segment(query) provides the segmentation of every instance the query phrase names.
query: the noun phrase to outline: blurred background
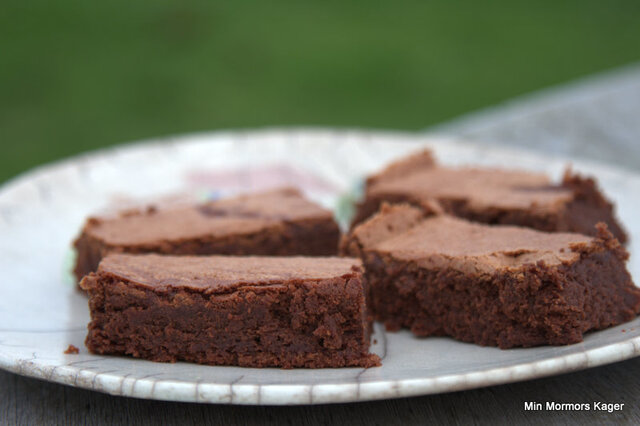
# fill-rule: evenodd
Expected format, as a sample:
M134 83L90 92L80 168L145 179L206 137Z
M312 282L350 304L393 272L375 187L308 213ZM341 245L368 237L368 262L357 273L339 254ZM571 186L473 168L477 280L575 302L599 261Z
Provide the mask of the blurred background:
M32 1L3 0L0 15L0 183L35 165L84 151L143 138L196 131L267 126L300 125L418 130L532 91L640 60L640 2L634 1L444 1L396 1L392 2L223 1L88 2L78 0Z

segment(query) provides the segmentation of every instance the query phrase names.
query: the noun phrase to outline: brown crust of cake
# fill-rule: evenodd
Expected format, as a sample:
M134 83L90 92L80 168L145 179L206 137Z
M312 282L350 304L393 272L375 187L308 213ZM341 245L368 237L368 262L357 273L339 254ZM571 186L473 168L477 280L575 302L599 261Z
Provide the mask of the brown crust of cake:
M566 251L559 250L560 259L552 264L541 261L521 264L517 261L519 257L532 254L530 250L497 251L496 255L513 257L515 266L488 269L473 265L474 260L461 257L460 262L471 262L469 268L461 269L458 263L446 259L433 267L424 267L418 259L399 258L391 252L376 249L389 233L388 226L398 221L403 214L408 218L407 222L418 221L420 209L408 206L386 206L376 215L355 229L349 237L344 238L341 247L343 254L361 256L369 283L371 307L377 320L382 321L390 331L405 327L418 336L450 336L462 341L501 348L528 347L546 344L561 345L580 342L586 332L605 328L631 320L640 312L640 289L635 287L625 265L629 255L604 224L598 224L595 238L570 244ZM402 234L406 229L400 229L394 234Z
M317 368L336 367L370 367L380 365L379 357L368 352L370 327L365 304L365 284L360 267L353 266L350 272L332 278L314 279L281 279L274 281L239 282L221 293L216 287L161 284L157 286L132 281L124 276L100 269L84 278L80 285L88 292L91 318L86 344L91 353L106 354L120 354L162 362L185 361L211 365L231 365L247 367ZM136 256L124 256L116 263Z
M134 254L153 253L177 255L209 255L214 254L244 256L251 255L290 256L296 255L309 256L330 256L336 254L340 236L340 232L335 222L331 220L307 220L296 222L275 224L252 234L240 234L222 237L204 236L199 238L176 241L160 241L154 244L149 244L130 246L114 246L106 245L103 241L83 232L74 244L77 252L77 258L74 273L78 281L84 276L91 272L96 270L101 260L107 255L113 253L127 253Z
M624 228L616 218L614 206L603 194L599 189L594 179L590 177L585 177L572 172L571 169L566 169L562 182L562 187L569 189L573 192L574 196L572 201L567 205L559 222L558 228L563 231L577 232L589 235L593 235L594 223L602 222L606 223L610 232L623 244L627 243L629 239L627 234Z
M384 322L388 330L396 330L401 327L408 327L416 336L451 336L461 341L502 348L529 347L547 344L563 345L581 342L586 332L605 328L632 320L640 310L640 291L634 286L624 266L626 252L619 250L591 250L583 252L579 261L557 267L550 267L541 262L525 266L517 275L504 270L491 276L471 276L452 269L426 271L412 264L398 262L386 256L368 254L365 261L372 284L371 304L378 320Z
M74 242L77 255L74 273L78 281L84 276L96 270L101 259L111 253L129 253L133 254L152 253L184 255L202 255L221 254L225 255L322 256L331 256L337 253L340 231L330 212L304 199L299 191L289 188L254 195L246 195L233 199L227 199L188 208L190 213L199 211L204 217L228 219L238 218L232 230L212 232L204 230L188 237L174 238L157 238L115 243L106 239L103 233L96 232L106 220L113 223L113 219L93 218L88 219L80 235ZM262 203L272 195L274 204L279 201L278 197L291 200L301 209L285 215L277 212L278 207L268 206L263 216L258 206L251 205L259 196ZM144 217L158 214L156 209L143 211L121 212L120 217L135 217L140 220L142 227ZM177 224L167 223L169 227Z
M487 207L480 209L469 204L468 200L443 198L423 199L409 193L368 193L358 205L351 229L378 211L383 203L407 203L417 207L422 207L430 202L437 202L446 213L472 221L489 224L513 225L522 226L546 232L573 232L596 236L595 225L599 222L605 222L612 233L624 245L628 240L628 235L616 217L613 204L602 194L593 178L584 177L567 170L560 185L550 186L546 189L568 190L572 195L570 201L560 204L554 209L541 209L534 205L529 208L513 208Z

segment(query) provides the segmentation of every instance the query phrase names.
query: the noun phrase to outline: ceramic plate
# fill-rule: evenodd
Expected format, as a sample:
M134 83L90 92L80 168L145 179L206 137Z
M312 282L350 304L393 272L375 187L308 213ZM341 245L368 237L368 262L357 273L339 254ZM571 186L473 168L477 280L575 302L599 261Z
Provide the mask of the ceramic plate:
M311 404L381 399L467 389L552 375L622 360L640 354L640 319L614 328L588 334L583 343L561 347L502 350L457 342L447 338L415 338L408 332L387 333L376 324L373 350L383 358L382 368L298 369L291 370L201 366L187 363L165 364L123 357L89 355L83 343L89 318L86 297L75 290L69 271L74 259L70 246L85 217L93 212L140 200L161 199L168 203L213 198L237 192L290 184L301 186L309 196L334 209L343 222L363 176L388 162L423 146L430 146L444 164L494 165L544 171L558 178L565 166L566 159L545 157L526 152L486 147L456 141L401 134L318 130L268 130L259 132L202 134L142 143L101 151L42 167L8 182L0 190L0 367L20 374L117 395L166 400L242 404ZM640 198L633 192L640 188L640 176L614 167L575 161L575 170L596 175L605 191L617 202L619 215L632 235L630 270L638 283L640 274L636 245L640 238ZM78 355L63 354L69 343L81 348Z

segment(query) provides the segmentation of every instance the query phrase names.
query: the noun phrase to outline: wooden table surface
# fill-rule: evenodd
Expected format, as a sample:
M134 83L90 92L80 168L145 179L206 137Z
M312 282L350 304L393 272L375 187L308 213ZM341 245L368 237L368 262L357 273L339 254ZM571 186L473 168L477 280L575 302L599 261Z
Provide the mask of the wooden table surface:
M277 424L290 425L343 423L348 424L578 424L640 424L640 357L615 364L543 379L460 392L411 398L360 403L317 406L279 407L252 407L163 402L117 397L24 377L0 370L0 424L156 424L170 425L199 424ZM489 110L469 115L431 130L440 134L458 135L492 144L506 144L553 153L613 162L640 171L640 65L631 67L523 98ZM589 411L525 411L523 404L527 401L592 404L597 401L624 404L622 410L613 412Z

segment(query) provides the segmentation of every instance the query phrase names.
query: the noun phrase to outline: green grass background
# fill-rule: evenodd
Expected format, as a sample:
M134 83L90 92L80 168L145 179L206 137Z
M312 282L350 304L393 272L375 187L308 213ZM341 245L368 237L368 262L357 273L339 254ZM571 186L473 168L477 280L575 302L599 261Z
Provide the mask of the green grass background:
M79 152L136 139L193 131L273 125L317 125L409 129L419 129L533 90L640 60L640 2L636 1L427 1L169 1L3 0L0 10L0 183L32 166Z

